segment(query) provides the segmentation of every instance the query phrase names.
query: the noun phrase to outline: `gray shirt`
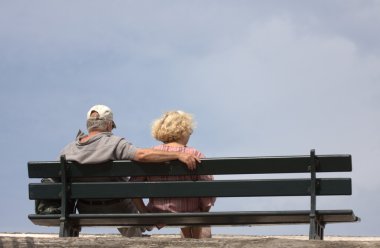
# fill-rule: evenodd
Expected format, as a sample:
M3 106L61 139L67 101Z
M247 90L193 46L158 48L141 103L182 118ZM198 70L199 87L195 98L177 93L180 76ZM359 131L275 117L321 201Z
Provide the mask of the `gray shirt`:
M60 155L65 155L67 160L74 161L83 164L93 164L100 163L113 160L131 160L134 158L137 148L123 138L114 135L110 132L106 132L100 133L90 138L90 139L82 143L78 141L85 135L80 132L77 137L75 141L69 144L61 151Z
M110 132L102 132L92 137L85 142L79 142L81 138L85 136L85 134L79 130L76 140L65 147L60 153L60 155L66 155L66 160L75 161L81 164L95 164L115 160L131 160L134 158L137 148L123 138L114 135ZM105 181L128 181L129 177L113 177L109 178L105 177L99 177L95 178L78 178L73 181L77 182L96 181L100 182ZM102 200L108 200L107 198Z

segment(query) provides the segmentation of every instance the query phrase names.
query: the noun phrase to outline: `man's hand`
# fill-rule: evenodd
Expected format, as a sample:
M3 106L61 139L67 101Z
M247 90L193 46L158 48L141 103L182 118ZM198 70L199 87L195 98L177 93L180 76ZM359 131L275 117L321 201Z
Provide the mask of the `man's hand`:
M191 170L195 170L199 162L200 164L201 162L201 160L197 157L192 154L184 153L179 153L178 159L182 162L186 164L187 168Z

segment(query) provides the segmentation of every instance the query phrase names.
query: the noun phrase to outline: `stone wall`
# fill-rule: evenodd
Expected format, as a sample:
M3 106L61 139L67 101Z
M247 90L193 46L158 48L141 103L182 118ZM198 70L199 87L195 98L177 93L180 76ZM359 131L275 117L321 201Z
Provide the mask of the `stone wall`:
M253 236L216 236L211 239L198 240L182 239L178 236L174 235L156 235L139 238L125 238L119 235L83 235L78 238L60 238L55 234L0 234L0 247L8 248L9 247L102 247L132 247L136 248L159 247L168 247L172 248L177 247L191 248L206 247L228 247L237 248L254 247L258 248L265 247L275 248L279 247L296 248L306 247L325 248L339 248L343 247L347 248L370 247L380 247L380 238L338 237L328 237L323 241L310 241L304 236L287 237Z

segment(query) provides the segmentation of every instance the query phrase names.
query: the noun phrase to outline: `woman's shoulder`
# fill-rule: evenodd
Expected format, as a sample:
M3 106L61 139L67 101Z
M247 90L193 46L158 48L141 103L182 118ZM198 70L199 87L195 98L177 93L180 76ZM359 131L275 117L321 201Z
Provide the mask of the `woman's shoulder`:
M185 147L186 151L188 151L188 153L192 153L193 154L199 158L205 158L205 155L200 151L195 148L191 147Z
M195 155L200 158L204 158L205 157L203 153L195 148L193 147L186 147L188 146L184 147L188 153L191 153Z

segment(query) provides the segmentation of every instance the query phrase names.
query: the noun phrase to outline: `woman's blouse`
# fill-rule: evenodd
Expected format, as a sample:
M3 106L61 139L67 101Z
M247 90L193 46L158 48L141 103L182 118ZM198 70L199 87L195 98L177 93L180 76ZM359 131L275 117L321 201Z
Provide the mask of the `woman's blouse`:
M214 205L216 198L212 197L199 197L195 198L150 198L147 207L149 212L200 212L208 210L212 206ZM159 176L137 177L133 177L129 180L134 181L192 181L196 180L207 181L213 180L213 175L181 175L179 176ZM204 158L204 155L199 151L194 148L183 146L185 147L177 146L169 146L164 144L153 147L153 149L168 151L182 152L187 153L193 154L199 158Z

